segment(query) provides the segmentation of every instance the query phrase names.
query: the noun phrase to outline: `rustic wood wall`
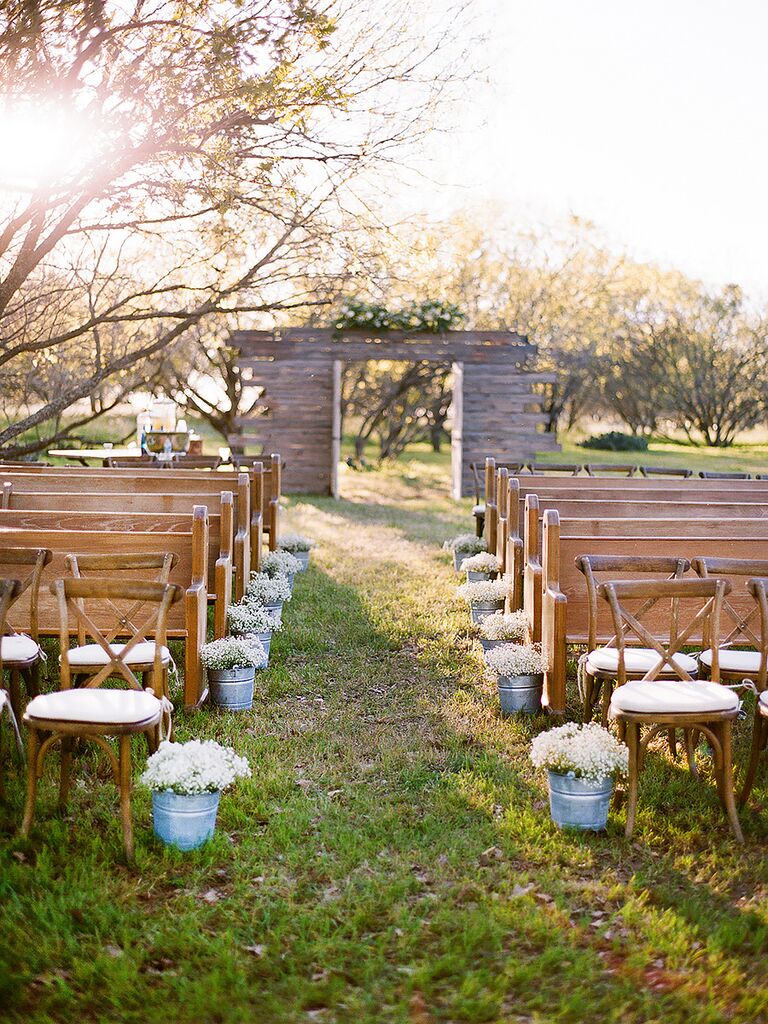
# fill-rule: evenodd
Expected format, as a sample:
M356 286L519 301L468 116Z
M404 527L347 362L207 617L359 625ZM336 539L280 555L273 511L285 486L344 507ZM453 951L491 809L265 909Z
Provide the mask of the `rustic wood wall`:
M239 422L239 433L230 437L231 444L255 446L265 453L279 452L286 464L282 488L295 493L333 493L335 477L334 414L334 362L377 359L426 360L454 363L453 495L472 493L471 462L483 462L488 454L505 461L528 461L543 451L558 450L555 438L539 431L542 423L541 398L533 393L534 385L554 379L532 370L537 348L512 332L474 332L450 331L440 335L408 336L400 332L387 332L385 337L370 337L356 330L338 334L326 329L290 329L282 332L248 331L234 333L231 344L241 350L240 364L244 377L262 389L262 414Z

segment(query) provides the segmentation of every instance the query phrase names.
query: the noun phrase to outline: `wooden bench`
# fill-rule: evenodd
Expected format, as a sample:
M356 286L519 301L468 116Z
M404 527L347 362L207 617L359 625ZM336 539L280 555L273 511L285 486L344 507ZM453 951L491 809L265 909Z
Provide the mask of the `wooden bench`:
M49 530L85 532L94 536L100 532L116 534L189 533L193 505L187 513L177 513L100 511L79 511L52 509L45 511L0 509L0 526L35 531L44 538ZM207 592L214 609L214 635L217 639L226 635L226 616L232 597L233 565L233 503L231 491L221 493L220 513L212 514L208 512L208 527ZM132 550L130 536L123 539L123 551Z
M683 558L693 562L698 558L760 559L768 547L768 522L749 520L733 520L726 524L733 527L730 536L714 537L701 530L702 520L688 522L682 519L677 536L661 537L653 520L624 520L624 533L616 536L561 535L559 514L555 509L546 509L543 514L543 535L541 569L541 644L547 668L545 674L545 703L554 714L565 711L566 643L586 643L589 636L588 600L584 578L577 565L583 555L650 556ZM746 614L751 610L752 602L742 584L729 600ZM606 612L604 619L598 618L598 639L607 639L613 634ZM663 630L663 622L654 625Z
M195 496L186 494L127 494L116 492L82 493L19 491L13 482L5 481L0 498L0 508L21 512L50 511L77 513L129 513L139 516L162 515L189 516L195 504L200 503ZM222 490L217 498L208 502L211 527L211 549L220 551L220 557L228 552L234 573L236 598L240 600L244 595L252 567L250 553L250 482L246 474L240 474L237 501L232 512L238 513L232 537L219 536L219 517L224 516L222 530L228 531L229 511L222 512L222 505L232 505L232 492ZM209 576L209 590L217 592L214 576ZM154 529L145 524L137 529ZM152 521L145 518L144 523L148 525Z
M66 560L68 554L81 554L168 553L176 556L177 561L170 574L170 581L184 587L185 599L173 607L168 617L168 635L185 641L184 672L184 705L190 707L200 704L205 697L202 685L200 650L207 637L207 569L209 561L209 529L208 512L205 506L196 506L187 519L187 529L170 532L112 532L47 528L0 526L0 544L8 555L15 548L26 549L43 546L53 553L52 560L43 570L37 610L37 629L41 635L59 635L59 609L49 587L50 581L70 575ZM28 629L31 616L28 596L24 595L14 606L10 621L11 627L22 632ZM103 618L96 618L96 625L106 627L114 623L114 609L105 607ZM18 573L8 573L22 578L29 571L20 566ZM137 570L136 579L146 578Z

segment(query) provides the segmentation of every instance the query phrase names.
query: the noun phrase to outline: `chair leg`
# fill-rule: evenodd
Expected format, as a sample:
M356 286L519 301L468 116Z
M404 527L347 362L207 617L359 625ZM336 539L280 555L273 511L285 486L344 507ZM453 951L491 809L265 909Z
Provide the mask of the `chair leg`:
M119 784L121 813L124 844L127 858L129 861L133 859L134 851L132 830L130 794L131 790L131 736L128 734L119 736Z
M695 739L698 734L695 729L685 729L684 733L685 749L690 773L693 779L699 780L699 774L695 759L695 750L696 746Z
M20 674L18 669L12 668L9 674L9 691L12 710L17 720L20 720L21 714L21 704L19 680Z
M607 728L611 697L613 692L613 680L604 679L602 682L601 720L602 728Z
M25 809L21 829L21 836L28 837L33 820L37 785L37 762L40 743L38 731L31 725L28 729L28 782Z
M756 710L753 728L751 752L745 778L739 799L740 807L746 803L752 788L761 754L768 740L768 719L763 718Z
M73 741L71 737L63 736L61 741L60 766L59 806L62 810L66 808L69 792Z
M743 844L744 840L739 820L734 797L734 784L732 766L732 720L726 720L721 723L720 735L722 750L722 775L723 799L727 816L737 842Z
M640 725L634 722L627 722L626 731L626 739L629 750L627 807L627 816L625 834L627 839L631 838L634 830L638 795L638 777L640 769L639 747L640 731Z
M667 736L669 748L673 760L677 760L677 744L676 731L673 727L667 730Z
M39 695L39 662L35 662L35 664L25 671L25 679L28 697L31 699Z

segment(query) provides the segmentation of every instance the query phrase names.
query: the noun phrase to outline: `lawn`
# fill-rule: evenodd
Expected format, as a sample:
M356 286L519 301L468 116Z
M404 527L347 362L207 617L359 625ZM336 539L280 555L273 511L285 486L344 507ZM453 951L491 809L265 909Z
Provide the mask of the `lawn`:
M763 767L748 810L742 814L746 846L733 844L704 763L705 783L694 783L661 744L653 749L642 781L638 827L631 843L623 839L623 812L611 816L607 835L559 834L549 822L545 780L526 758L531 736L550 724L547 719L503 720L471 638L465 610L450 601L456 580L440 541L471 526L470 500L457 505L447 498L446 459L416 456L382 472L342 472L344 500L292 498L287 523L319 540L312 569L299 580L268 670L259 675L254 711L228 715L208 709L177 718L178 739L204 735L231 743L250 758L254 776L222 799L218 834L204 849L185 855L162 848L151 834L149 797L137 790L134 805L136 865L123 863L116 795L102 754L90 752L77 761L72 801L66 817L54 814L54 771L45 777L31 841L15 838L22 807L23 776L6 755L7 797L0 820L1 905L0 1004L8 1021L213 1022L355 1022L653 1022L701 1024L768 1021L765 950L768 946L768 767ZM739 724L737 758L743 764L749 724ZM136 743L137 774L144 756Z

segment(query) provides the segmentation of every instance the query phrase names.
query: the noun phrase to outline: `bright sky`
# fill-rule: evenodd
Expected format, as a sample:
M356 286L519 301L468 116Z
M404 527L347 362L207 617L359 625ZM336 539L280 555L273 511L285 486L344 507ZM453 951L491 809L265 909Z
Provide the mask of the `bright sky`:
M486 81L474 85L458 115L457 136L438 147L424 171L442 187L425 187L419 202L432 213L489 199L502 200L523 218L553 222L571 212L594 221L633 255L678 268L713 283L738 282L754 295L768 295L768 2L759 0L478 0L478 29L487 33Z

